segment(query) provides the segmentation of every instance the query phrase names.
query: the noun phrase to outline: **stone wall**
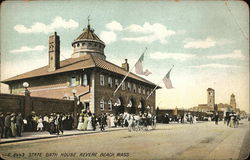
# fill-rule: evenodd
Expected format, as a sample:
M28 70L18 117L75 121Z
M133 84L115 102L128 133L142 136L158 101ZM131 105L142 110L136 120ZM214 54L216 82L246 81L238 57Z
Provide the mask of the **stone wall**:
M5 113L8 112L13 112L17 113L19 112L23 113L24 116L28 116L31 112L31 111L35 111L37 115L43 115L47 114L60 112L65 113L73 113L75 108L76 108L76 102L73 100L69 100L55 99L38 97L34 97L27 95L22 95L4 94L0 94L0 111Z

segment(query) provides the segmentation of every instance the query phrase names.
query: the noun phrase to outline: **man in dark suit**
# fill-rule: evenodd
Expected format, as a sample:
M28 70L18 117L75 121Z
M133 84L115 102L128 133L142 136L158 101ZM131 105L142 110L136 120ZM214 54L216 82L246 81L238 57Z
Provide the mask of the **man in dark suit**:
M17 132L17 136L21 137L22 128L23 124L23 120L22 115L20 112L16 118L16 122Z
M12 137L11 126L11 117L9 112L7 112L7 114L5 118L4 124L5 128L5 138Z
M4 138L4 115L1 111L0 114L0 135L1 137L0 138Z

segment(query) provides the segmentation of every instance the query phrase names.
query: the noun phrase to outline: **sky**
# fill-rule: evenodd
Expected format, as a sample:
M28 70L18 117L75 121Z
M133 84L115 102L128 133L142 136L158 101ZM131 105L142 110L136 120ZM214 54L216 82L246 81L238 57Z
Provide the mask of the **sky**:
M207 103L207 97L206 88L215 88L215 103L230 103L230 94L235 93L237 106L241 109L249 112L249 9L247 4L242 1L149 1L138 0L136 1L92 0L83 1L7 1L2 3L1 8L1 80L44 66L48 64L48 37L56 31L60 37L61 45L61 59L70 58L72 51L71 44L88 24L88 16L90 16L90 24L99 38L106 43L105 54L108 60L120 66L127 57L131 68L136 62L147 46L143 66L153 73L145 78L163 87L156 91L156 106L163 109L170 108L188 108ZM170 76L174 89L165 89L162 79L174 64ZM2 85L1 92L7 92L7 85Z

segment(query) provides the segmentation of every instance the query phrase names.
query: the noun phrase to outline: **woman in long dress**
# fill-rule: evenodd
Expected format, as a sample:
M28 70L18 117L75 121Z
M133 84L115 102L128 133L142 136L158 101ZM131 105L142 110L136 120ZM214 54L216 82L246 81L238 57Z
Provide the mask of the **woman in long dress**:
M89 115L88 118L87 130L93 130L92 121L92 115Z
M115 127L115 118L112 113L110 116L110 123L111 127Z
M13 113L11 115L11 128L12 136L16 137L16 132L17 134L16 130L17 132L16 125L16 115L17 114Z
M83 126L83 130L87 130L88 120L87 114L84 114L84 119Z
M79 120L77 128L79 130L83 130L84 129L83 125L83 121L84 121L83 117L80 113Z
M235 128L234 118L235 118L232 114L230 117L229 127Z

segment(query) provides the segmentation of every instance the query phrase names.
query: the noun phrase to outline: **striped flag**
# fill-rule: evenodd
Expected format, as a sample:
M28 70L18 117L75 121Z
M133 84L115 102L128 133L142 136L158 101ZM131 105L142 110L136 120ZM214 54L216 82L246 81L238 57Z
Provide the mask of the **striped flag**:
M166 88L169 89L173 88L172 83L170 79L170 73L173 67L172 67L166 75L164 76L163 81L165 85Z
M138 74L148 76L150 74L152 74L147 68L144 72L143 70L143 66L144 54L144 52L136 63L135 66L135 72Z

